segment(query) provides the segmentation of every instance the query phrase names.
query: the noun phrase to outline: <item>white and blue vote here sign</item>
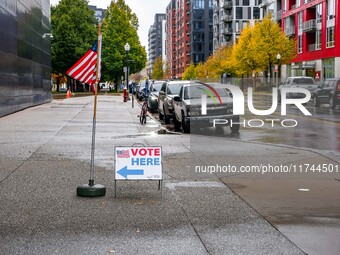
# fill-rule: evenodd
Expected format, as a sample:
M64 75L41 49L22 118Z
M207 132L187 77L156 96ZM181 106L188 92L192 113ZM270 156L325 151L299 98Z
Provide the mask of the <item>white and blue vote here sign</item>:
M115 147L115 179L118 180L162 180L162 152L161 147Z

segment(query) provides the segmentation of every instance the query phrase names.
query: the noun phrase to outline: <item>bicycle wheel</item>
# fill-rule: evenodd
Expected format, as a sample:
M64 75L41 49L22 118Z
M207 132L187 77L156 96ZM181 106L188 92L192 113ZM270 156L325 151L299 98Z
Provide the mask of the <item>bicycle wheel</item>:
M146 124L146 114L143 114L142 119L142 125Z
M143 114L144 116L143 112L142 110L139 116L140 123L143 124Z

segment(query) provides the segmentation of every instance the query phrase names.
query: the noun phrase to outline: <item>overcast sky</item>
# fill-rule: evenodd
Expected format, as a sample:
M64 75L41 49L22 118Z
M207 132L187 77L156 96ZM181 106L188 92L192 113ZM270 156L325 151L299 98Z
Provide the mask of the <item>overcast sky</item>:
M154 23L154 17L156 13L165 13L166 7L170 2L170 0L125 0L125 2L132 10L137 16L139 21L139 29L138 34L142 45L147 49L148 43L148 33L149 27ZM112 0L90 0L89 3L90 5L94 5L100 8L107 8ZM50 4L56 5L60 0L50 0Z

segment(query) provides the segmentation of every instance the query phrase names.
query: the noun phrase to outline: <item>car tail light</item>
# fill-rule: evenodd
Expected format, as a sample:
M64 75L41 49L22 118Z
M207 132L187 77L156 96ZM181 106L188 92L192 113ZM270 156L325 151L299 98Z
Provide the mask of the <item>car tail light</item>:
M337 82L336 89L338 91L340 91L340 82Z

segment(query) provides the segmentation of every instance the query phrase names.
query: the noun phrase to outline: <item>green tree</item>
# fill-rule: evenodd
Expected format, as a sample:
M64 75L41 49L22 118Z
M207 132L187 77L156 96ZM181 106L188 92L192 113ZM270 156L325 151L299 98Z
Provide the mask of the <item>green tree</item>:
M152 79L157 79L155 80L163 79L164 77L163 65L163 61L161 56L157 57L154 63L152 70Z
M63 74L77 61L85 54L97 39L97 22L94 16L94 12L88 8L87 1L85 0L61 0L58 5L51 7L51 31L53 35L53 39L51 43L52 72L57 74L61 73ZM59 78L57 81L57 90L59 87Z
M193 62L189 63L191 64L185 69L182 79L182 80L186 80L195 79L197 78L197 71L195 66Z
M136 16L126 4L124 0L119 0L115 1L112 1L106 13L102 26L103 39L102 50L102 71L103 79L113 81L117 84L120 83L120 79L124 74L123 67L126 65L127 57L130 70L130 74L138 72L145 67L146 59L146 53L145 48L141 46L137 32L138 26L138 20ZM130 46L130 51L126 54L124 47L127 42Z

